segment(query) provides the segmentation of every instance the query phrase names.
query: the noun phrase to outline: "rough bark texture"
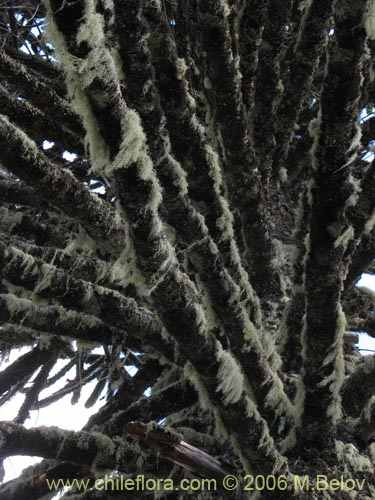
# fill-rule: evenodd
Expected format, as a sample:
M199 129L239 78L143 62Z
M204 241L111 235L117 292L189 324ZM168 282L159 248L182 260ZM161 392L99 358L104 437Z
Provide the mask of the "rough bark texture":
M23 401L13 422L0 422L0 461L14 455L39 455L44 461L0 487L0 500L50 499L49 480L88 480L85 490L74 486L61 497L74 500L109 500L113 498L222 499L372 499L375 495L375 357L363 358L356 347L359 331L375 336L374 293L355 286L362 273L375 274L375 163L372 159L375 136L375 2L371 0L83 0L5 1L0 13L0 347L4 357L21 346L26 351L0 371L0 406L23 393ZM93 385L86 407L106 398L81 431L74 432L54 427L27 428L29 415L70 394L75 404L84 385ZM158 478L178 484L185 477L215 480L215 489L167 489L100 490L92 486L111 472L118 481Z

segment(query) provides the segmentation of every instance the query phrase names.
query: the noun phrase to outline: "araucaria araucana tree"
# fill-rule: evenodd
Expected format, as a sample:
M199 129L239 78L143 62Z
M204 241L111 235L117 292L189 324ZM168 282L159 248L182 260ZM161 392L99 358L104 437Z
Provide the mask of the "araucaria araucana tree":
M177 484L185 476L215 479L217 490L156 492L170 499L196 498L291 499L371 499L375 498L375 356L362 357L355 345L360 330L375 336L374 293L355 285L362 274L375 272L375 164L372 160L375 135L375 0L102 0L5 0L0 8L0 323L0 345L5 356L15 348L28 347L0 372L0 405L18 393L24 400L14 421L0 421L0 458L16 455L40 456L45 460L0 487L0 500L51 499L47 480L54 478L88 478L91 484L110 472L117 478L169 478ZM82 386L95 382L86 406L107 398L79 433L54 427L25 427L32 410L44 407L69 394L74 404L80 397ZM128 492L71 489L62 497L77 500L110 500L114 498L151 498L157 493L136 488ZM232 492L223 479L228 473L239 478L256 474L259 482L252 484L249 477ZM133 377L128 373L130 365L139 369Z

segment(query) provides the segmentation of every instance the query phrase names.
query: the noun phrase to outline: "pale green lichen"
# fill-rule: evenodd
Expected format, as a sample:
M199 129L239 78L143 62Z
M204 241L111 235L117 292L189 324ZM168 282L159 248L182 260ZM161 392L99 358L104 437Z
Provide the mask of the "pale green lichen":
M285 89L284 85L281 79L279 79L276 85L276 89L279 93L283 93Z
M233 224L233 216L230 210L227 202L223 199L222 207L223 211L221 216L215 221L217 226L221 231L221 238L224 240L230 240L234 237Z
M221 11L222 16L226 18L229 17L231 12L227 1L225 0L220 0L220 5L222 10Z
M348 180L350 183L352 187L352 193L346 201L344 211L347 209L356 205L362 190L360 180L355 178L350 174Z
M358 289L361 293L366 294L367 298L369 298L372 306L374 306L375 304L375 291L367 287L363 286L357 286ZM370 357L366 357L366 362L369 358Z
M282 184L285 184L288 180L288 173L286 168L284 167L282 167L279 172L279 179Z
M199 294L202 299L202 305L207 322L209 328L212 329L219 326L219 319L213 307L211 297L206 287L202 281L199 273L195 273L195 280L197 288Z
M305 267L307 256L309 255L311 248L311 238L310 233L307 233L304 239L304 244L306 251L304 258L304 267Z
M119 48L117 46L113 46L110 51L114 66L118 80L122 82L123 81L125 80L125 74L123 68L123 61L120 54Z
M96 12L96 2L93 0L86 0L84 6L85 4L84 22L80 26L77 35L76 39L78 44L84 42L88 42L89 46L93 46L104 42L104 20L103 15Z
M174 254L173 249L169 242L163 242L163 250L166 254L164 260L160 264L157 272L152 275L148 281L148 293L149 295L156 290L159 286L169 274L171 270L175 267L176 263ZM203 324L206 321L204 320L198 322L199 325ZM167 246L169 251L165 252ZM200 316L204 315L202 312Z
M311 139L312 137L313 144L310 151L312 166L313 169L317 169L318 164L317 163L317 158L316 156L319 145L320 138L321 134L322 113L320 108L317 117L311 120L308 129Z
M7 270L8 269L15 265L20 268L23 269L23 273L22 278L29 274L34 275L37 271L35 264L35 259L30 255L15 247L10 247L6 254L7 257L10 257L10 260L6 266Z
M6 441L6 436L3 434L5 433L0 431L0 450L5 446L7 439Z
M176 63L176 76L178 80L182 80L185 76L185 74L187 70L188 69L186 64L185 59L181 58L177 58Z
M214 183L214 188L215 192L221 196L221 187L223 182L218 155L209 144L205 144L204 149L205 159L208 165L209 169L209 174L212 179Z
M41 276L34 290L35 295L39 293L43 290L49 287L52 281L52 279L56 271L56 267L54 265L46 264L42 264L41 269Z
M309 179L307 186L307 202L310 207L312 207L313 203L314 191L316 188L316 184L314 179L312 178Z
M337 247L342 246L345 251L346 249L348 244L354 237L354 229L351 225L335 240L334 244L334 248L339 248Z
M171 145L169 137L165 130L166 124L164 117L161 124L161 135L163 140L165 155L161 157L161 158L156 165L157 169L158 165L165 161L171 166L174 185L178 187L180 196L184 196L188 194L188 188L187 175L179 162L173 157Z
M21 142L22 146L21 146L23 150L20 153L26 157L33 160L37 158L40 154L38 148L35 143L35 142L30 139L29 136L20 129L14 126L8 119L5 115L0 115L0 122L4 122L6 129L11 129L13 134L15 135L17 139Z
M367 9L364 15L364 24L368 38L371 40L375 40L375 0L369 0L368 3Z
M73 94L72 101L73 107L81 117L86 131L85 141L85 148L89 154L91 162L91 172L103 172L110 163L110 156L108 148L103 139L98 126L97 121L91 108L88 97L83 90L77 87Z
M188 194L188 190L187 175L185 171L182 168L179 162L178 162L170 155L168 155L168 160L172 166L173 168L174 177L175 177L174 183L179 189L180 195L183 196Z
M359 123L358 123L355 125L356 131L350 144L346 152L347 153L357 150L361 143L362 131L362 129Z
M375 357L373 356L367 356L364 361L360 366L360 370L365 374L368 375L375 372Z
M210 77L205 76L203 81L203 85L205 89L210 90L212 89L212 84L210 79L208 78Z
M195 113L191 116L190 121L190 123L193 130L198 132L199 135L204 136L205 132L205 129L198 117Z
M233 25L234 39L236 47L236 53L240 52L239 48L240 32L241 24L247 3L246 1L242 2L241 2L234 19Z
M203 336L207 336L208 328L207 319L205 315L203 307L200 303L200 299L198 290L195 284L190 280L186 280L186 275L178 268L175 273L175 278L178 285L179 283L189 289L188 296L192 297L191 302L187 302L187 306L193 310L194 310L195 320L195 324L198 328L198 332Z
M97 245L94 239L90 237L84 228L79 224L78 233L73 239L71 239L63 251L69 254L72 251L81 250L85 255L90 255L94 254L97 248Z
M375 497L375 487L370 484L368 484L368 488L371 494L371 497L365 496L367 497L363 499L365 500L373 500Z
M350 155L346 162L334 172L336 173L343 169L344 168L349 166L350 165L357 159L358 155L358 148L356 148L354 152ZM347 154L349 151L348 149ZM354 139L353 140L354 142Z
M152 388L152 394L155 394L163 390L169 386L174 385L181 377L181 370L178 366L173 366L163 371L162 375L157 379Z
M298 442L297 437L296 427L292 427L291 429L286 436L280 443L280 451L282 454L286 453L291 450L296 446Z
M258 445L257 448L260 449L267 454L270 455L274 454L275 444L269 432L267 425L262 425L263 428L262 433L259 437ZM250 398L246 397L246 413L249 418L253 419L257 422L260 422L262 418L258 411L257 406ZM285 457L277 453L273 466L272 473L277 473L278 471L286 466L287 460Z
M152 162L148 154L146 143L146 137L142 127L140 118L136 111L128 109L121 123L123 141L120 146L119 152L111 165L109 165L105 172L110 175L113 170L124 168L135 163L139 164L140 170L140 177L146 181L150 178L152 170Z
M215 432L218 437L221 438L227 439L229 436L228 432L223 423L220 415L218 410L212 403L209 396L207 389L202 380L200 375L190 362L186 362L184 369L184 374L187 380L188 380L193 384L197 391L199 397L199 401L202 408L208 411L213 414L215 423Z
M299 424L299 416L296 412L296 408L292 405L285 393L283 385L279 378L274 377L273 384L270 390L267 394L265 400L265 405L273 409L275 414L280 417L280 421L278 431L281 434L288 420Z
M233 225L233 215L229 207L229 204L222 192L223 179L221 172L219 156L210 145L206 144L204 148L207 163L209 167L209 174L213 181L214 190L218 197L221 209L221 216L217 219L216 223L221 232L221 240L230 240L230 247L231 259L237 275L239 279L239 286L234 286L234 281L230 284L237 290L232 299L243 301L244 305L249 300L254 308L254 316L259 327L261 324L261 309L259 300L251 286L246 272L243 268L240 255L235 241L233 237L234 232ZM261 328L257 335L261 336L261 341L264 348L272 359L273 366L280 365L280 360L274 347L274 343L269 335ZM249 331L253 329L249 326Z
M205 127L205 134L210 140L211 145L217 149L218 143L218 137L219 131L216 130L215 125L215 120L213 112L209 102L204 92L199 92L200 99L204 105L206 111L204 119ZM224 149L223 152L225 154ZM223 157L224 160L224 155Z
M288 295L292 286L291 281L289 277L292 273L293 256L296 250L296 246L294 245L287 244L275 238L272 241L274 256L271 262L274 269L278 272L282 291L284 296Z
M238 402L242 396L244 379L242 371L239 364L230 352L223 350L221 345L217 344L216 354L217 360L220 364L218 375L218 385L216 390L222 392L224 404L229 405Z
M241 448L240 444L238 440L235 436L231 435L230 440L232 447L236 454L239 458L244 469L247 475L248 474L252 474L254 471L249 460L244 454ZM252 495L252 500L257 500L257 497Z
M32 304L30 300L24 298L18 297L15 295L10 293L5 296L5 299L7 307L11 317L21 312L26 312L26 315L29 311ZM25 318L21 321L21 323L23 322Z
M14 228L15 228L20 224L21 224L23 218L23 214L19 212L15 213L2 206L1 208L0 206L0 225L9 232L12 232Z
M303 373L299 373L296 383L296 395L294 400L295 412L295 417L297 422L300 421L303 413L306 393L305 389L305 385L303 379ZM302 328L300 340L301 340L301 356L303 360L306 360L307 352L307 329L306 314L304 314L302 321Z
M88 341L81 339L77 339L75 342L77 352L81 355L85 355L89 352L99 347L100 345L98 342Z
M38 342L39 349L41 350L45 350L50 349L51 345L52 336L46 333L47 334L40 334Z
M375 443L372 443L368 445L368 450L371 460L372 463L375 464Z
M77 312L72 310L68 310L61 306L56 306L57 310L59 314L59 318L57 319L57 323L63 324L66 329L70 328L75 329L93 328L100 327L104 324L100 319L95 316L87 314Z
M281 365L281 358L275 347L274 339L260 326L256 326L249 318L244 306L244 304L240 304L240 318L243 324L243 333L245 342L244 347L245 351L250 348L255 348L259 353L263 353L270 364L271 370L277 370Z
M357 473L361 472L372 473L374 472L374 468L369 458L363 454L361 454L357 447L351 443L344 443L340 440L336 440L336 453L339 461L343 464L346 469L346 473Z
M86 59L79 60L73 59L73 66L71 74L71 77L75 79L75 83L79 85L82 90L84 90L89 87L95 79L98 79L104 87L112 90L115 88L119 93L119 85L116 79L117 73L111 53L106 47L96 46L87 54ZM98 98L102 97L103 101L102 102L103 106L109 100L109 96L105 95L99 96L94 96Z
M297 40L295 46L295 51L297 51L299 47L299 45L303 31L304 31L305 23L309 16L312 4L313 4L313 0L300 0L299 4L298 5L298 10L302 11L302 14L300 24L298 31L298 35Z
M375 396L371 396L367 402L366 403L362 411L363 418L368 422L370 422L372 417L372 412L374 408L375 398ZM374 366L373 368L372 366L372 372L373 370Z
M254 308L253 314L257 325L260 326L262 321L261 309L259 300L251 286L246 272L243 268L240 255L234 237L233 221L233 216L228 203L223 193L223 181L220 164L219 156L209 144L204 145L205 158L209 168L209 174L213 181L214 190L217 195L220 204L221 212L221 216L217 219L216 223L221 232L221 239L230 241L230 251L231 259L239 284L233 300L238 299L243 301L244 305L249 300ZM276 366L280 361L278 358L274 344L270 336L261 328L259 334L264 347L273 359L272 362ZM239 295L244 297L240 299Z
M194 445L198 444L204 448L209 448L215 444L215 439L210 435L205 433L199 432L189 427L179 427L178 430L183 436L184 440Z
M66 42L55 22L49 3L47 3L47 35L53 42L57 56L61 62L65 72L68 91L74 108L81 117L86 131L85 144L88 148L93 170L102 171L110 164L109 151L100 133L95 116L92 111L85 89L97 78L108 85L116 81L117 72L109 50L102 44L103 34L99 19L93 16L94 10L93 0L89 0L86 5L86 20L89 24L83 22L78 35L80 40L89 37L91 28L100 29L90 40L93 46L86 59L78 59L69 53Z
M300 1L298 5L298 10L302 11L306 11L306 10L310 9L311 6L313 2L313 0L300 0Z
M291 309L289 303L284 311L280 325L277 333L275 346L280 356L284 351L284 349L289 338L288 318L290 314ZM295 290L293 290L293 295L295 295Z
M245 270L242 265L241 258L239 253L238 246L233 238L230 242L230 253L233 266L235 267L239 277L239 281L244 295L248 301L250 301L253 307L253 312L254 322L259 328L262 323L262 317L260 301L252 287L249 278L248 274Z
M364 229L364 234L367 235L372 231L375 225L375 210L368 219L365 224Z
M89 433L94 437L97 445L98 451L95 457L92 462L92 466L100 468L108 468L108 463L112 461L116 455L116 447L113 440L109 437L103 434L95 432Z
M319 387L324 387L328 385L331 393L331 401L327 409L327 416L331 418L334 425L341 417L342 412L341 401L341 396L340 392L344 378L345 372L345 365L343 351L343 335L345 331L346 323L346 318L341 306L339 304L336 324L335 337L327 355L322 364L323 367L333 364L333 371L318 384Z

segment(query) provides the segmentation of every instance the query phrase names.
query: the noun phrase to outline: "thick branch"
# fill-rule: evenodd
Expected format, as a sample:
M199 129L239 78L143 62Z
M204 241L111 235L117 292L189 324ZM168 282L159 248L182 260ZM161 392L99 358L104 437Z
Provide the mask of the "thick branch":
M161 374L164 369L159 362L153 359L150 359L143 365L133 377L128 376L123 381L116 394L106 405L99 409L96 414L91 416L88 422L83 430L88 430L94 426L103 425L116 413L122 410L125 410L140 398L141 398L148 386L152 386ZM142 420L146 420L146 417L133 417ZM156 419L156 417L152 417L150 413L149 418Z
M75 151L81 154L83 153L83 148L80 137L79 137L51 119L51 115L40 111L37 107L27 103L27 101L18 99L7 91L4 87L0 85L0 104L2 113L11 117L13 122L23 130L26 131L31 138L40 143L46 139L58 142L62 149L68 149L71 151Z
M0 229L8 234L1 233L1 238L9 238L9 235L15 235L19 237L34 241L38 245L44 245L53 246L59 248L65 248L67 244L72 236L72 221L64 226L64 221L58 220L49 213L49 217L47 221L43 220L39 221L36 217L24 212L24 210L10 209L3 206L0 209Z
M68 311L60 306L36 306L29 300L19 298L11 294L0 294L0 322L7 323L23 324L35 330L52 335L59 335L101 343L106 343L111 344L113 335L118 335L118 332L108 327L104 323L94 316Z
M345 232L350 230L343 214L346 201L353 190L349 175L349 167L353 161L357 145L355 140L358 126L358 106L361 89L363 55L366 36L362 23L366 2L353 2L349 0L343 6L345 16L336 19L336 31L337 41L330 46L328 66L322 92L320 116L316 125L319 126L312 151L313 183L311 187L312 203L310 229L310 249L306 262L306 324L303 379L306 390L302 432L307 439L318 440L320 448L327 448L327 443L333 436L333 425L340 416L340 403L339 392L343 376L342 349L342 338L345 321L340 311L339 300L345 269L341 258L346 247ZM321 425L317 431L317 421Z
M58 207L68 215L80 221L91 236L118 253L124 243L124 224L113 211L112 207L91 193L88 188L80 184L70 172L60 169L46 158L37 148L33 142L19 129L14 126L4 117L0 115L0 137L3 143L0 153L0 161L16 175L32 186L38 189L45 200Z
M148 397L144 397L136 401L127 408L116 413L107 421L102 423L100 427L101 431L109 435L116 435L120 433L126 423L135 419L149 422L153 420L157 421L173 413L189 407L195 404L198 400L198 396L196 391L191 384L185 381L172 384L164 389L155 393ZM89 420L87 427L89 429L101 421L94 417Z
M98 284L105 284L114 288L122 287L120 282L117 287L113 282L111 263L85 254L81 254L74 250L60 249L55 246L47 246L47 240L43 246L34 245L19 238L0 233L0 244L5 244L8 248L13 247L35 258L40 259L45 263L51 263L58 268L60 268L75 278Z
M12 58L3 51L0 51L0 72L7 80L11 81L16 88L21 90L31 103L40 108L50 116L52 116L59 121L60 125L64 125L74 133L82 138L83 132L81 123L78 117L72 110L69 103L63 99L50 87L37 78L35 74L28 71L26 67Z
M194 367L203 378L211 399L219 408L225 424L236 436L236 442L245 457L259 456L261 464L268 470L274 469L276 462L280 468L283 462L269 435L266 423L255 407L251 417L246 409L249 402L243 386L239 388L239 394L229 406L224 394L218 397L217 391L220 380L220 346L206 322L202 308L199 303L197 291L187 274L180 269L174 250L168 240L159 213L162 198L159 185L147 149L143 132L134 113L122 104L119 109L127 111L123 116L123 131L132 127L133 133L139 134L139 148L131 155L126 154L126 150L117 156L111 168L114 172L120 204L128 220L138 265L151 291L151 298L156 309L168 330L175 338L186 357L190 358ZM76 27L69 27L64 23L59 10L56 20L60 20L59 29L70 36ZM240 428L254 427L253 437L238 431L238 425L234 425L233 414L238 418L237 423L242 422ZM116 80L109 76L106 80L110 88L116 88ZM258 442L267 434L268 445L261 449ZM84 88L90 97L92 88ZM191 350L191 343L195 344L195 351ZM102 75L97 74L100 85ZM100 48L100 39L98 45L96 49Z
M375 394L375 356L367 356L365 359L350 376L345 383L342 390L343 406L348 414L354 417L360 416L366 403L369 399L369 398Z
M199 449L183 441L176 435L171 434L159 427L152 428L140 422L129 422L126 427L127 431L132 435L137 437L140 441L149 446L156 449L162 456L200 476L216 479L222 481L224 477L232 472L228 466L221 464L218 460Z
M126 297L118 292L71 277L68 273L18 250L12 248L8 248L0 242L0 262L3 266L3 277L14 284L35 292L42 298L53 298L68 309L76 310L78 317L80 312L89 314L93 313L98 320L103 321L103 325L108 325L127 332L127 341L131 347L147 351L150 345L158 350L162 346L170 350L169 356L173 358L173 346L163 338L163 326L157 316L146 309L139 307L134 299Z
M273 167L276 175L284 162L295 133L295 126L305 100L310 98L309 94L314 74L317 69L319 60L323 53L334 4L334 0L318 0L311 3L306 3L304 7L306 11L301 18L301 23L297 37L297 41L295 46L290 47L291 54L286 55L290 60L290 66L283 82L285 90L278 113L277 131L275 137L276 148L273 158Z
M0 179L0 204L20 204L33 207L40 206L41 202L40 196L30 187L21 182L17 182L10 179Z
M140 454L135 447L128 444L126 438L118 440L113 440L102 434L94 433L68 431L55 427L35 427L31 429L26 429L22 425L9 422L0 422L0 433L1 437L0 456L5 457L17 455L37 456L62 460L67 460L82 465L111 468L130 472Z
M51 358L51 351L37 346L28 352L22 355L5 369L0 372L0 396L10 389L22 378L30 378L35 371Z

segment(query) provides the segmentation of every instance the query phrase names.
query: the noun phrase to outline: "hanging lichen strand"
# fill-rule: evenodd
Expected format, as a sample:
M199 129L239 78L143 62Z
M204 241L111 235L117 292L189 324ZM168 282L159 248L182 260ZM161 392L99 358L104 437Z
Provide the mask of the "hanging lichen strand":
M0 500L42 499L48 493L47 478L102 478L109 473L122 480L139 476L174 479L176 485L186 469L196 476L219 480L216 491L154 492L172 500L192 494L199 499L372 499L375 494L375 364L373 356L364 359L353 345L354 332L364 331L375 337L374 294L369 288L353 286L364 271L375 275L375 192L373 155L375 90L375 3L367 0L183 0L44 0L28 0L17 6L7 0L0 10L0 343L4 359L18 347L27 348L0 370L0 407L19 395L23 398L12 422L0 422L0 459L21 454L44 458L37 469L25 470L19 478L0 486ZM90 385L84 404L88 409L101 402L81 431L29 426L33 413L69 395L74 405ZM62 498L112 500L119 491L62 491ZM229 474L243 479L247 473L265 480L264 488L240 480L238 489L228 491L222 478ZM352 479L357 487L316 489L319 474L330 480ZM129 498L148 498L150 492L128 490Z

